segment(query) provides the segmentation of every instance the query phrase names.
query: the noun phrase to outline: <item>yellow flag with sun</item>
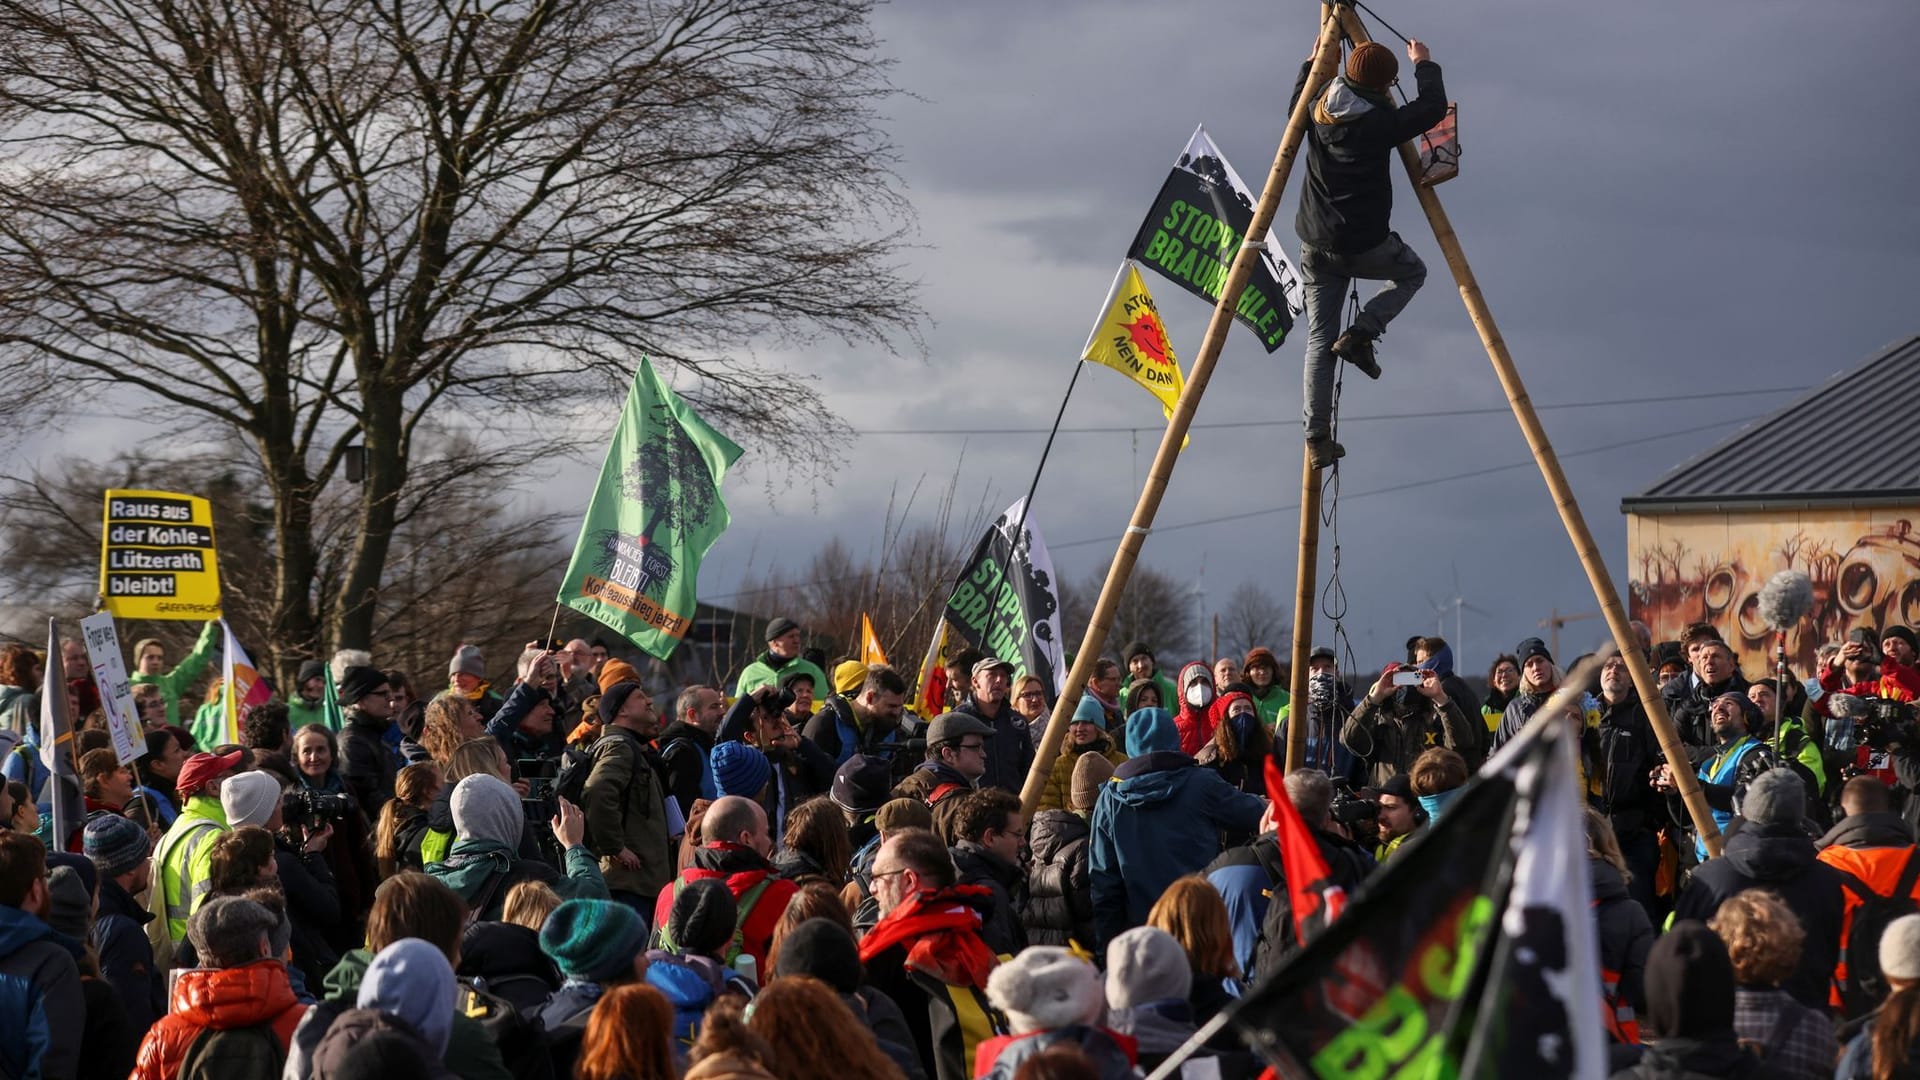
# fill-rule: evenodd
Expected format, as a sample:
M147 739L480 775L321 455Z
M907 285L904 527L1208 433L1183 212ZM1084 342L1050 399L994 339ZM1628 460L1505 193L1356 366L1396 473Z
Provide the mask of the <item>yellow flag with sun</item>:
M1081 358L1119 371L1154 395L1162 404L1163 414L1170 418L1185 381L1153 299L1131 260L1126 260L1117 274L1100 320L1089 337Z

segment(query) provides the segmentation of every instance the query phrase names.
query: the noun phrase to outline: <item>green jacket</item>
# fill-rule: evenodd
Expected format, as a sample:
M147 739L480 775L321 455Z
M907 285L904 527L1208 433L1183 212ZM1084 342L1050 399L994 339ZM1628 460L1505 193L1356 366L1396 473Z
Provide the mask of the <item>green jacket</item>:
M1269 686L1264 698L1257 690L1252 695L1260 718L1269 729L1276 728L1280 716L1290 700L1288 691L1277 684Z
M462 1080L515 1080L483 1023L455 1009L450 1037L443 1055L443 1065ZM355 1007L360 987L373 956L367 949L353 949L344 954L337 965L323 978L324 999L350 1009Z
M584 844L571 847L564 853L564 876L542 861L518 859L513 851L493 840L455 840L445 861L427 864L424 871L453 890L471 907L482 900L491 879L504 875L506 880L492 891L492 896L474 911L475 921L498 921L507 891L522 880L543 880L563 899L609 899L608 885Z
M289 715L289 731L296 732L308 724L319 723L332 729L337 725L327 724L325 703L324 699L309 704L296 693L286 701Z
M228 742L224 737L226 719L224 698L200 705L195 710L188 729L198 747L209 750L213 747Z
M150 893L149 909L162 916L148 925L148 934L158 956L163 947L170 956L172 944L186 939L188 920L208 893L212 841L229 829L226 813L218 798L198 793L187 799L174 823L162 837L152 856L160 874ZM164 947L159 939L164 934Z
M1171 679L1157 669L1151 677L1154 684L1159 688L1162 698L1161 707L1173 713L1179 712L1179 702L1176 689ZM1123 686L1120 697L1121 710L1124 715L1131 716L1134 709L1129 700L1131 687L1131 675L1126 675L1127 685Z
M218 647L221 635L219 623L210 621L205 626L193 649L173 670L161 675L132 674L130 681L134 684L152 684L159 687L164 700L167 724L180 725L179 704L180 698L204 673Z
M789 659L777 669L769 661L769 654L763 653L743 670L737 682L733 696L736 700L764 686L776 685L782 677L802 672L813 676L816 702L833 693L833 689L824 672L816 665L802 658Z

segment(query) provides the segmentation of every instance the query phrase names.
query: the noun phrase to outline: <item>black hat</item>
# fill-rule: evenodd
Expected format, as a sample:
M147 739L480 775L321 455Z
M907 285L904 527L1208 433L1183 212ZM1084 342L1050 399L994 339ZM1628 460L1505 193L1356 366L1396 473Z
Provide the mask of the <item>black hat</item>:
M1662 641L1655 645L1653 653L1654 668L1657 671L1670 665L1685 668L1687 664L1683 647L1679 641Z
M1320 659L1325 659L1331 661L1337 661L1337 657L1335 651L1330 647L1324 646L1320 646L1312 649L1309 655L1309 661Z
M1667 1038L1702 1036L1732 1030L1734 1022L1735 978L1727 947L1703 922L1684 919L1656 940L1646 959L1644 977L1649 1026L1656 1037Z
M771 642L793 631L801 629L798 623L789 618L783 616L774 618L769 624L764 639Z
M1549 664L1553 663L1553 658L1544 641L1536 637L1530 637L1522 640L1516 647L1515 655L1522 668L1532 658L1538 656L1546 659Z
M1888 638L1897 638L1905 642L1910 650L1920 651L1920 639L1911 628L1900 625L1893 625L1882 630L1880 636L1883 641Z
M1133 657L1143 655L1151 659L1155 659L1153 651L1149 645L1142 641L1135 641L1126 645L1122 652L1123 661L1130 662Z
M1411 787L1410 774L1398 773L1389 778L1377 788L1382 795L1391 795L1405 802L1412 803L1416 798Z
M686 882L673 899L668 919L668 932L680 952L686 955L704 955L716 952L732 940L738 916L736 900L726 885L719 879L703 878Z
M602 725L610 725L613 719L628 698L634 691L643 689L638 682L629 681L617 683L603 691L599 696L597 710Z
M388 682L385 672L370 666L354 666L347 668L338 684L337 691L338 700L342 706L353 705L367 697L378 687Z
M310 659L303 662L298 670L297 684L304 684L310 679L322 677L326 671L325 663L317 659Z
M891 786L891 772L889 762L883 757L854 754L839 766L832 780L830 797L833 803L844 810L863 815L876 812L889 799Z
M827 918L814 918L805 921L788 933L774 962L774 972L780 976L807 975L820 979L839 994L853 994L862 982L862 969L857 945L845 928Z

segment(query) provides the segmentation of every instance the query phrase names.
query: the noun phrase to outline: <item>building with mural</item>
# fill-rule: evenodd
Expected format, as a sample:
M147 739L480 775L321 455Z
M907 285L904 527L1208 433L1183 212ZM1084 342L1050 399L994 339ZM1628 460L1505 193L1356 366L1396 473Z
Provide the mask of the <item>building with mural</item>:
M1920 624L1920 334L1895 344L1679 467L1621 505L1627 519L1630 615L1652 627L1655 640L1672 640L1690 622L1710 621L1734 647L1750 676L1767 664L1756 657L1773 652L1773 637L1759 615L1758 593L1772 575L1786 568L1806 572L1814 582L1815 610L1787 640L1789 661L1802 675L1810 672L1818 644L1842 639L1851 629Z

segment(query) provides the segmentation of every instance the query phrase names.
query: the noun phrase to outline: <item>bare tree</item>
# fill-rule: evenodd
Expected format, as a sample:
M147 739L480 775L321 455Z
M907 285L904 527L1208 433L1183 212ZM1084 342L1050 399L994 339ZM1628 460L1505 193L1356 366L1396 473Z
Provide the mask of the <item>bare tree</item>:
M1222 628L1228 647L1243 655L1255 647L1279 648L1282 652L1290 633L1285 607L1262 586L1252 581L1244 581L1234 590L1221 617Z
M273 580L264 625L278 659L373 643L407 501L436 463L426 436L437 422L497 446L623 386L643 353L661 362L680 393L720 426L751 431L761 448L794 447L820 430L820 401L806 382L734 357L733 350L806 344L824 334L852 342L914 338L922 317L891 256L908 216L875 108L890 92L869 23L872 0L389 0L99 0L11 0L0 7L0 397L19 415L48 417L70 401L102 401L164 417L175 435L242 439L263 477ZM351 505L345 560L323 566L319 517L330 504ZM348 457L365 462L362 486L340 490ZM485 457L441 468L473 479L488 471Z
M0 541L10 554L0 565L0 587L9 597L34 599L12 607L0 627L26 638L51 615L67 625L97 609L102 489L140 487L176 490L192 485L213 503L224 616L251 653L267 649L275 579L270 508L257 501L263 481L246 457L217 446L204 453L164 461L127 453L104 463L64 460L48 471L0 485ZM497 506L490 482L455 472L421 479L397 515L394 549L383 579L380 618L374 629L376 663L416 673L417 691L443 685L446 662L459 641L480 645L496 673L505 676L524 642L546 628L528 631L528 613L551 611L553 587L568 554L556 517L520 518ZM337 581L352 558L355 505L342 499L323 502L316 511L316 564L322 583ZM156 636L177 651L191 643L199 623L141 622L122 629L126 638ZM473 451L455 446L437 449L437 462L459 461ZM291 666L326 653L288 653L282 655ZM280 671L281 686L290 685L291 671Z
M1119 604L1108 637L1112 654L1134 641L1146 642L1169 670L1176 666L1174 659L1197 656L1199 645L1191 587L1172 575L1150 567L1136 565ZM1105 580L1106 568L1096 568L1078 582L1062 577L1063 632L1069 648L1075 647L1084 637L1093 606Z

